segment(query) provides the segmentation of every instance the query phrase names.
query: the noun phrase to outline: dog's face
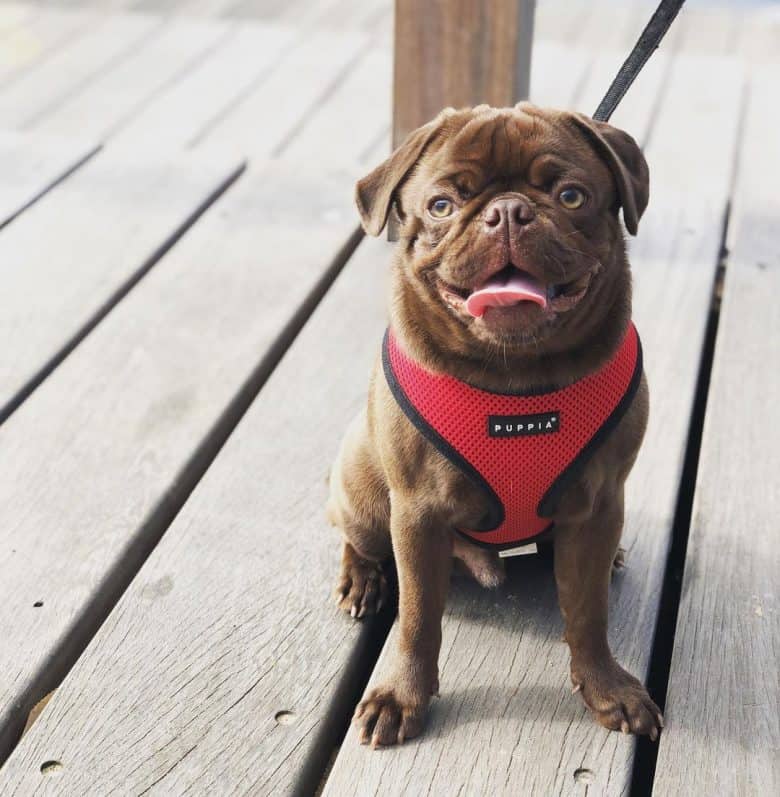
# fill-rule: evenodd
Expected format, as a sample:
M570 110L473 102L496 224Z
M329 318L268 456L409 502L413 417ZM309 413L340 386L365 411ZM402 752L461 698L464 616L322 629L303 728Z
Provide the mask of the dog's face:
M580 115L540 109L525 102L512 109L478 108L443 112L434 121L412 133L400 148L384 163L357 184L357 201L367 232L379 235L394 204L400 219L405 282L425 316L419 323L443 325L454 335L480 343L524 350L563 346L591 324L617 281L627 287L625 250L618 215L621 206L628 230L633 234L648 200L648 173L645 161L633 138L615 128Z

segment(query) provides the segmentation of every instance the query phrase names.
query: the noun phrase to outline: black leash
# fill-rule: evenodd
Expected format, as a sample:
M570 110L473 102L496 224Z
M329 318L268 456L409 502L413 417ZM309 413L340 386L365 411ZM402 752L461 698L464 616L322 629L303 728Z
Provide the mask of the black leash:
M660 43L686 0L662 0L641 34L636 44L616 76L592 117L594 120L607 122L622 99L640 72Z

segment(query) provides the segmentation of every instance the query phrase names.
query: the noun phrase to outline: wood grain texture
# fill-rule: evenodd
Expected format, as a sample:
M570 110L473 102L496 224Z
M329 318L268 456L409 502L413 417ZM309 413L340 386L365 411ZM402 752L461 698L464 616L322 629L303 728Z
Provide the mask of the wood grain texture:
M5 127L24 129L35 123L45 112L50 112L100 76L105 70L109 70L130 56L149 35L159 34L160 18L146 15L117 15L104 18L98 17L93 25L81 36L73 39L35 68L30 70L0 92L0 117Z
M114 302L114 297L142 274L156 254L240 163L225 157L213 164L186 159L146 162L103 152L42 199L0 233L0 257L5 275L0 300L0 339L11 342L0 359L0 419L4 418L22 394L92 322Z
M364 402L367 377L384 326L384 281L389 259L388 245L370 240L360 248L284 358L138 576L0 774L3 795L25 794L37 786L45 793L143 793L289 794L300 782L307 761L329 756L344 712L342 690L350 686L350 662L363 656L369 625L350 621L332 604L330 593L339 560L338 534L324 523L325 477L346 424ZM40 779L40 763L52 758L63 762L62 776L48 783ZM220 357L230 352L229 340L218 346ZM293 713L276 721L279 711Z
M773 408L780 396L777 366L780 361L780 314L776 305L780 284L780 204L775 187L780 179L780 153L776 144L777 113L775 99L780 70L777 64L756 69L751 83L731 228L723 300L708 400L666 707L667 726L662 735L653 795L714 794L743 797L776 794L780 789L780 691L777 668L780 649L778 578L780 571L780 490L776 479L780 469L780 426L775 422Z
M0 131L0 204L0 228L30 205L52 185L72 170L87 157L94 147L85 145L85 139L62 140Z
M352 185L340 175L292 172L280 166L242 177L0 429L0 511L4 520L0 565L0 620L5 642L0 649L0 752L5 752L35 699L50 690L94 632L109 595L132 576L215 452L211 437L229 432L230 406L243 387L264 376L265 360L290 320L313 290L355 226L349 201ZM209 658L210 641L190 661L198 670ZM0 792L7 793L9 770L2 769ZM306 235L301 235L300 213L307 219ZM229 661L230 668L241 666L240 658ZM155 595L167 592L163 583ZM250 667L252 680L260 672ZM159 716L153 721L165 730Z
M228 34L228 22L177 19L168 22L158 33L139 43L130 56L111 68L103 70L82 90L65 98L62 102L45 106L25 124L26 128L54 135L79 135L103 142L115 130L130 120L151 101L199 65ZM145 143L148 149L156 145L156 136Z
M112 147L133 151L153 145L156 150L164 152L185 148L212 126L266 79L297 35L292 28L253 22L244 22L233 28L216 49L169 87L164 90L142 109L137 110L112 137Z
M469 583L454 584L443 628L444 638L440 660L441 700L436 700L423 738L379 753L358 745L353 729L348 734L324 791L325 796L355 793L351 784L360 784L359 793L418 794L628 794L635 740L597 726L577 697L570 694L568 662L551 569L539 560L514 562L508 587L487 593ZM737 64L724 59L688 59L680 55L659 109L648 151L654 194L631 253L635 286L634 316L642 337L651 396L650 427L628 487L624 540L628 567L614 579L610 607L610 638L616 657L629 669L643 676L647 667L677 494L719 246L719 234L729 186L728 170L712 170L712 159L734 151L738 117L724 118L723 107L738 107L743 86ZM633 120L624 114L621 122L641 139L651 123L652 95L646 95ZM387 655L384 651L371 682L380 680ZM395 628L384 650L396 643Z
M474 106L483 103L504 107L528 97L535 0L431 0L422 4L414 0L396 0L395 17L393 144L397 147L410 132L431 119L444 107Z

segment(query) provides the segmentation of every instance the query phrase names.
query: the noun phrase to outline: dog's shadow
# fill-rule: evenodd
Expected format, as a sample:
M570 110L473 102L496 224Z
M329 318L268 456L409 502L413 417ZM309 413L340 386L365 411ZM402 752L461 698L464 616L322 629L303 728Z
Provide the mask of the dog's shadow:
M460 620L493 626L500 629L515 628L520 619L523 631L540 627L549 630L552 624L560 637L562 627L553 572L552 556L546 553L542 555L511 558L506 561L506 582L496 589L486 589L477 584L469 575L459 571L453 575L447 606L447 615Z
M447 688L440 697L431 702L431 729L454 725L467 726L487 721L493 723L502 721L514 725L536 715L548 715L550 723L561 723L568 726L586 716L587 710L580 700L572 699L564 683L557 686L536 683L527 685L499 684L494 682L489 684L473 684L466 686Z

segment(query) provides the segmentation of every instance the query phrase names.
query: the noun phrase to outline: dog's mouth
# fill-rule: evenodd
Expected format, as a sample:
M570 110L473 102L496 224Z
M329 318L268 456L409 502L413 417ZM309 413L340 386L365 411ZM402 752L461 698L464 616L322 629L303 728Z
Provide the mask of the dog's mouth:
M594 271L590 270L569 282L545 284L528 272L518 268L510 263L478 285L468 288L462 288L448 283L438 278L437 287L445 302L475 318L481 318L490 308L507 308L534 305L550 313L564 312L570 310L580 302L588 290Z

